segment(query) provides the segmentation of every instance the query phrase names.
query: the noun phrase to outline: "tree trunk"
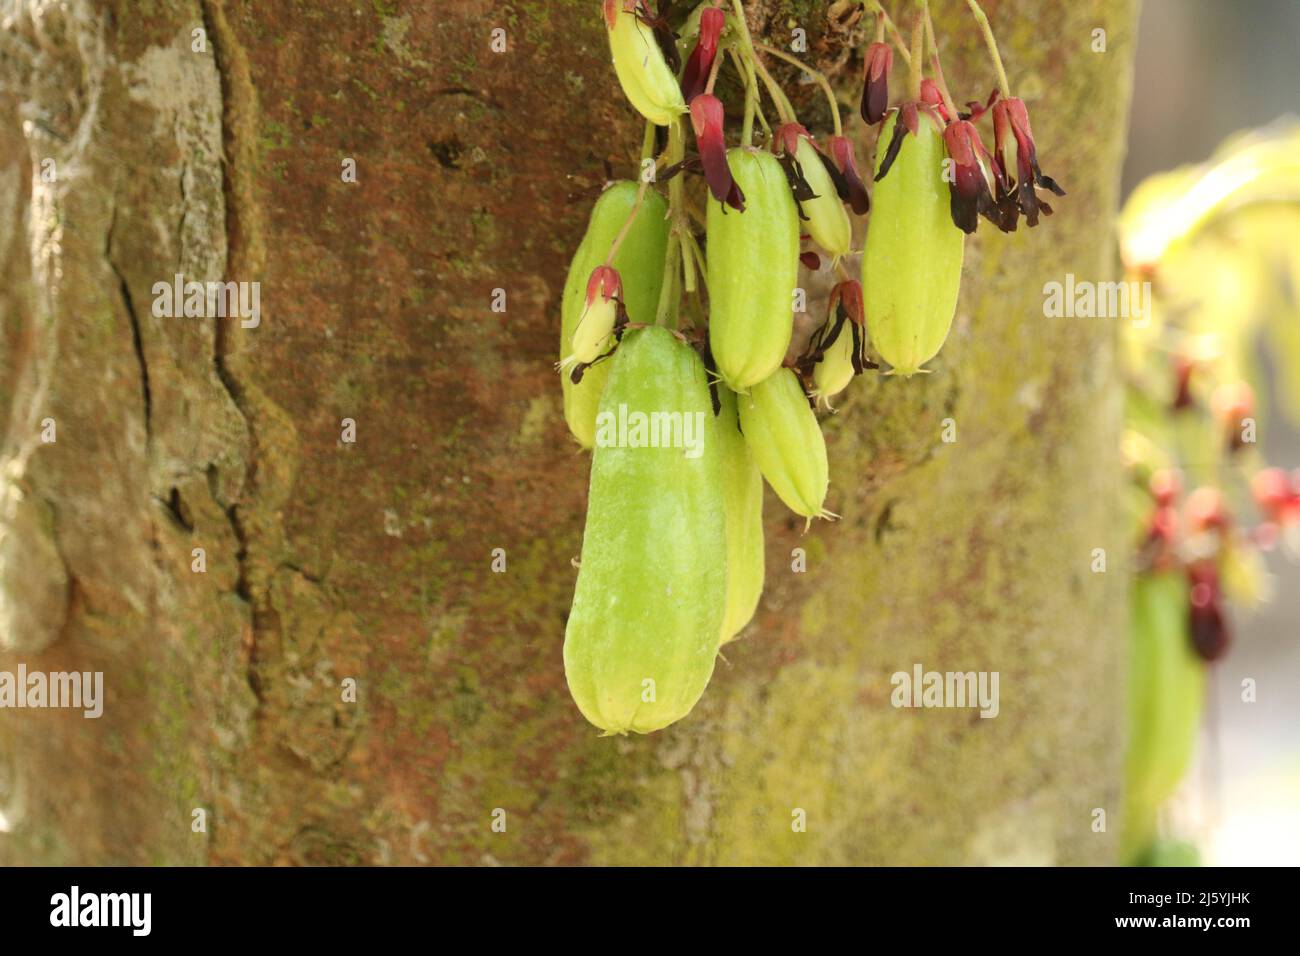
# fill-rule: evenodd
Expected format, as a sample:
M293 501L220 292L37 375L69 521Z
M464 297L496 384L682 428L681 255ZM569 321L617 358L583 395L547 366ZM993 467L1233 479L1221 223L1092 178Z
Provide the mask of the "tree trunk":
M567 438L554 362L562 277L607 170L630 177L641 128L616 86L596 1L319 4L241 0L19 0L0 24L0 407L5 423L0 494L0 670L103 672L103 717L63 709L0 711L0 863L1103 863L1114 859L1122 728L1126 541L1117 522L1119 405L1112 322L1043 317L1043 282L1115 278L1113 234L1135 24L1134 0L987 0L1013 83L1030 105L1045 166L1071 193L1039 229L1005 237L984 226L969 249L957 323L932 376L860 379L827 430L836 522L803 527L769 495L766 589L757 617L687 719L651 737L599 738L568 697L560 653L581 540L588 460ZM754 30L783 47L802 26L816 62L853 84L864 35L844 4L802 0L748 3ZM1000 714L892 708L890 674L928 669L1000 672ZM185 280L260 282L261 323L154 315L155 283ZM988 93L993 75L963 3L935 0L949 82L970 98ZM796 87L810 126L818 122L816 88ZM792 571L792 549L806 550L807 572ZM1109 812L1107 832L1094 832L1094 807ZM1107 52L1092 52L1092 30L1105 29Z

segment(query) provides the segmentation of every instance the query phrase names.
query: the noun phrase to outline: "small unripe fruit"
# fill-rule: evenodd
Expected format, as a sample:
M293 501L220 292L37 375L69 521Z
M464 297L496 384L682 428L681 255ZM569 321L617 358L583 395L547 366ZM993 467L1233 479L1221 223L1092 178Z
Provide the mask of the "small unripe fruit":
M625 95L642 116L660 126L666 126L687 110L677 78L669 67L650 27L640 21L623 0L604 0L604 13L615 70Z
M623 304L631 323L652 324L663 282L668 231L666 203L658 193L648 190L612 263L622 279ZM561 360L573 353L573 340L586 304L586 291L592 272L605 261L615 240L635 205L639 185L621 180L604 191L593 207L586 233L572 261L562 296L560 356ZM597 410L613 362L609 358L585 370L576 385L567 372L561 375L565 418L571 432L584 448L593 448Z
M837 192L835 185L820 155L810 139L799 135L795 157L805 180L816 196L801 203L804 214L808 217L805 226L810 236L820 247L837 259L848 253L851 244L852 230L847 211Z
M819 405L828 409L832 408L830 399L848 387L856 372L853 364L854 348L852 332L846 325L825 353L823 359L815 365L813 372L814 389L812 396Z
M590 364L607 352L612 344L618 306L621 299L621 277L612 267L601 265L592 272L587 285L584 308L572 338L572 353L560 361L561 368L567 368L579 363Z
M791 369L783 368L738 397L740 421L743 434L765 479L785 504L795 512L807 518L832 517L823 507L828 488L829 472L825 443L819 424L795 373Z

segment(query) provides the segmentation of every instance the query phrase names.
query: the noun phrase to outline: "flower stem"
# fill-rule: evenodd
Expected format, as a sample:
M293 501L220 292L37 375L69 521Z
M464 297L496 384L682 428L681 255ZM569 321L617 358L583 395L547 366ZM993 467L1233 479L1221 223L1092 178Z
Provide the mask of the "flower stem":
M652 158L656 127L654 123L647 121L643 138L641 153L641 161L638 168L638 176L639 184L636 199L625 221L611 246L605 262L607 266L612 265L613 260L626 236L643 202L645 194L653 178L646 178L645 160Z
M746 146L752 145L753 122L756 117L763 130L770 134L770 127L759 101L758 81L755 73L736 49L732 48L727 51L732 58L736 69L746 86L746 121L742 133L742 144Z
M864 7L875 11L881 22L886 28L905 63L910 67L911 61L911 55L906 43L890 17L878 0L863 0Z
M665 260L664 281L656 313L655 325L666 325L675 305L674 295L677 290L676 274L681 251L680 234L684 226L685 208L684 176L680 174L671 179L668 183L670 228ZM668 128L668 140L667 157L668 165L674 165L682 161L685 154L685 136L683 119L679 117L674 119Z
M912 51L908 62L910 69L910 86L909 90L910 98L914 101L920 101L923 70L925 40L924 29L924 8L918 0L917 10L913 18L911 35Z
M731 0L740 36L743 56L749 65L751 80L755 69L762 78L775 105L782 122L794 122L794 112L784 93L776 83L758 58L753 40L749 30L742 0Z
M796 114L788 98L763 64L754 56L751 62L766 86L770 97L776 107L778 116L782 123L791 123L796 121Z
M756 48L781 59L801 69L815 80L822 89L831 108L835 136L843 136L843 131L840 107L833 90L825 75L804 63L797 58L779 49L763 43L755 43Z
M984 12L976 0L966 0L983 33L984 38L998 75L999 87L1003 98L1009 98L1011 94L1009 85L1003 64L991 26Z
M928 7L928 0L923 0L923 5L925 9L925 26L929 45L932 51L932 63L935 73L936 83L952 122L958 120L958 109L950 94L942 69L937 41Z

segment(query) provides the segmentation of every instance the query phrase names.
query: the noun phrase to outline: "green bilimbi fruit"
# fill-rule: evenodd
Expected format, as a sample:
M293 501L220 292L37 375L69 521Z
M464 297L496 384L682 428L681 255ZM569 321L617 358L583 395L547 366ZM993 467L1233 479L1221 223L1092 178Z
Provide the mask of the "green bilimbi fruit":
M852 330L846 322L836 339L826 351L824 358L814 366L813 375L814 389L812 396L820 407L833 410L830 399L846 389L856 373L853 364L854 346Z
M565 671L571 694L585 718L608 733L650 733L684 717L699 699L713 672L727 600L727 547L721 455L705 368L697 353L661 327L627 332L617 352L601 405L579 572L564 644ZM666 422L674 420L678 441L671 440Z
M866 291L866 318L872 344L896 374L910 375L922 370L920 366L939 352L949 332L959 292L965 235L951 222L949 185L943 179L944 146L942 136L924 113L919 117L917 135L904 134L900 150L889 172L876 184L863 264L863 284ZM896 111L887 121L878 141L877 168L883 162L898 116Z
M762 521L763 495L762 477L751 451L740 431L736 395L726 388L719 387L721 411L715 420L722 461L722 487L727 543L727 599L721 634L722 644L731 641L752 620L763 588L765 569L763 525Z
M784 367L737 398L742 432L763 476L783 502L795 512L807 518L834 516L823 508L828 488L829 472L825 442L815 415L793 370Z
M612 263L622 279L622 295L629 322L652 325L665 275L663 271L668 236L667 205L659 194L649 189ZM604 262L615 239L635 206L638 184L622 180L612 185L600 196L592 210L587 230L570 266L563 293L560 351L561 360L573 353L574 334L583 315L588 282L594 270ZM567 371L561 375L565 417L572 434L585 449L593 448L598 407L613 361L609 358L585 370L576 386Z
M660 126L667 126L687 111L679 84L655 38L652 28L639 20L630 3L625 0L604 0L603 8L615 70L624 92L630 102L646 119Z
M780 162L769 152L735 147L726 154L732 175L744 193L746 206L743 214L726 208L710 195L707 210L707 284L710 301L709 335L712 354L721 378L736 392L743 392L779 370L793 334L793 298L798 276L799 220L795 202Z
M1130 862L1142 856L1156 836L1156 810L1175 791L1193 756L1205 693L1206 667L1194 651L1189 631L1189 588L1183 572L1140 573L1134 582L1131 598L1128 748L1126 753L1124 817L1121 844L1124 858Z
M803 212L809 218L805 225L811 238L823 249L837 259L848 253L851 244L852 230L848 214L825 165L810 139L799 135L795 158L799 165L805 180L817 197L802 202Z

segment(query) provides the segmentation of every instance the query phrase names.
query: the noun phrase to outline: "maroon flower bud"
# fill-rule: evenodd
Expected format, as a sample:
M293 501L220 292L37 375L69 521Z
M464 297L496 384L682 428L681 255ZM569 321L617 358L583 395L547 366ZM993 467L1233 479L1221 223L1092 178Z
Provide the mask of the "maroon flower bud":
M954 224L968 235L975 232L979 215L984 215L997 225L999 221L990 185L993 180L993 160L981 140L977 129L970 121L959 120L950 124L944 129L943 136L947 152L954 165L954 175L950 185L950 210Z
M819 255L814 251L805 251L800 253L799 259L802 265L807 269L814 272L819 270L821 265Z
M992 107L995 131L995 149L1000 172L1007 185L1002 201L1009 210L1013 230L1015 209L1023 213L1029 226L1037 226L1040 208L1045 215L1052 214L1052 208L1038 197L1034 187L1039 186L1049 190L1059 197L1066 194L1056 182L1041 172L1026 107L1021 99L1013 97L998 101ZM1013 161L1015 172L1012 176Z
M684 98L688 104L697 96L705 91L717 55L719 40L725 24L725 15L722 9L711 7L702 12L699 23L699 35L697 43L687 62L681 81Z
M1231 643L1231 635L1222 607L1222 596L1217 569L1213 561L1203 560L1195 563L1188 568L1188 575L1190 586L1190 627L1192 643L1199 656L1207 662L1213 662L1222 657Z
M952 117L950 117L944 103L942 94L936 82L932 79L927 77L922 80L921 87L921 103L932 108L938 114L945 124L951 121Z
M870 201L868 193L857 167L854 147L852 141L844 136L834 136L829 139L830 158L822 156L842 201L847 202L857 215L864 215L870 210Z
M706 181L712 194L719 202L743 212L745 208L743 192L733 178L727 159L724 132L724 107L720 100L712 94L702 93L691 101L689 109Z
M888 80L893 61L893 51L891 46L884 42L874 42L867 48L864 78L864 88L861 103L861 115L868 124L874 125L882 121L888 109Z

